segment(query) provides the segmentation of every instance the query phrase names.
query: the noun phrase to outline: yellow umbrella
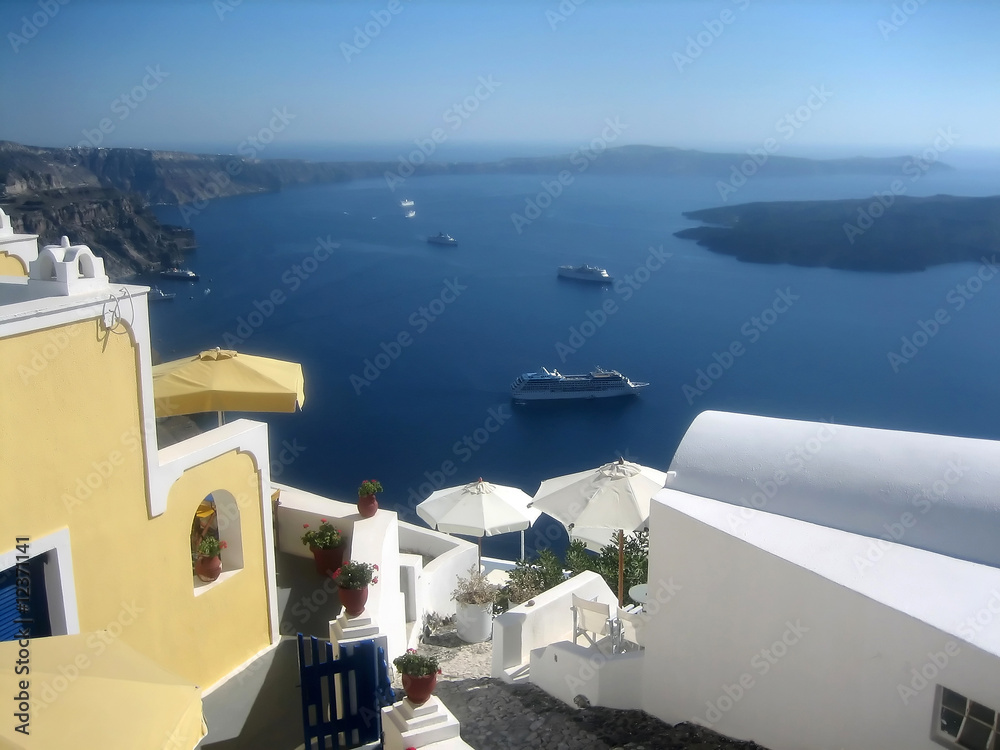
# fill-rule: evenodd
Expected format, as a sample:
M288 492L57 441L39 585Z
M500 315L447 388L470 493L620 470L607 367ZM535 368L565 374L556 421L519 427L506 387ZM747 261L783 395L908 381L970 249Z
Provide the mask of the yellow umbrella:
M8 713L7 720L0 724L0 747L23 745L27 747L99 747L103 750L135 750L169 748L193 748L207 733L202 712L201 689L169 671L115 638L109 631L94 633L31 639L29 686L29 736L16 731L17 721ZM13 665L17 661L20 647L17 641L0 642L0 663ZM20 686L11 679L10 686L16 697Z
M292 412L304 404L304 379L301 364L239 353L235 351L216 349L201 352L198 356L165 363L152 367L155 410L157 417L218 411L222 424L222 411Z

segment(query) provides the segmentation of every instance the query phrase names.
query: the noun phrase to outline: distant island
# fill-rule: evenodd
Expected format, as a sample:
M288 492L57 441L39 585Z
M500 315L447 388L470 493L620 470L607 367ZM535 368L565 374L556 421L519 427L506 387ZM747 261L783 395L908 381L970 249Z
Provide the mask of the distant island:
M123 278L139 272L157 270L181 261L184 253L196 247L191 229L162 226L148 207L154 204L180 205L182 218L198 212L209 200L222 197L278 191L287 186L351 181L366 178L382 178L391 190L410 177L503 173L549 175L554 179L562 172L575 173L693 176L727 179L734 168L748 159L746 154L706 152L676 148L634 145L591 151L584 147L566 155L508 159L492 162L435 162L417 147L402 153L396 161L322 162L288 159L259 160L235 155L203 155L179 152L115 148L47 148L0 141L0 203L18 231L39 234L42 243L57 243L62 233L87 244L104 258L113 278ZM898 176L910 157L819 160L771 155L758 172L772 176L867 174ZM932 170L951 169L940 162L929 165Z
M1000 250L1000 196L982 198L941 195L926 198L888 195L876 198L827 201L763 202L685 212L684 217L711 225L680 230L675 236L696 241L701 246L748 262L775 263L865 271L918 271L937 264L978 261Z

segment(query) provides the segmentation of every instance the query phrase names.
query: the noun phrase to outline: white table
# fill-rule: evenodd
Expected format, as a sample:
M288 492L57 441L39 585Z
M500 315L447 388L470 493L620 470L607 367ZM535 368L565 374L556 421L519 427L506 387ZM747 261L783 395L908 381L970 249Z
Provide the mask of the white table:
M631 587L628 591L629 597L640 604L644 605L648 596L648 584L639 584Z

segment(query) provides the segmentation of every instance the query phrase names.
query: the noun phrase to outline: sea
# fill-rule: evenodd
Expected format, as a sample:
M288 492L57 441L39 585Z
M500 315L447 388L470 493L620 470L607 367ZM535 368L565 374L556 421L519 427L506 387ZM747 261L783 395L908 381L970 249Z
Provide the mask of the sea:
M723 201L716 178L599 175L580 168L580 161L565 164L572 177L560 183L556 174L411 177L389 184L382 178L292 188L276 193L213 200L194 208L156 207L161 221L193 227L199 246L185 262L202 276L198 283L147 280L179 295L151 307L152 346L164 361L218 346L302 363L305 375L305 408L294 414L226 414L268 422L272 479L349 502L363 479L379 479L385 488L379 503L421 526L413 508L433 490L483 479L534 493L543 479L593 468L621 457L665 471L690 422L703 410L718 410L1000 440L1000 270L985 262L941 265L921 272L879 273L743 263L672 235L697 223L683 217L683 211L754 201L865 198L889 191L893 176L778 177L756 174ZM633 380L651 383L639 396L605 400L518 405L511 402L509 385L520 373L556 368L565 374L588 372L596 366L619 370ZM967 168L904 177L905 194L984 196L1000 193L1000 170ZM558 265L583 263L606 267L617 283L604 287L557 278ZM568 544L561 526L544 516L526 535L528 551ZM484 539L484 555L517 557L517 533ZM457 239L458 247L429 245L425 239L443 230ZM415 217L405 219L402 199L414 200Z

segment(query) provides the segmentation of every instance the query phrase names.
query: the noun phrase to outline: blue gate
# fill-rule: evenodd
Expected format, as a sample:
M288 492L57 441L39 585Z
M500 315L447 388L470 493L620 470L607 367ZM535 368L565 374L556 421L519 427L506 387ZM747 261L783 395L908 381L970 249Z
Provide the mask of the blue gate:
M298 648L305 746L308 750L328 748L354 748L371 743L382 743L381 707L393 703L394 695L389 683L384 651L372 639L342 645L340 659L334 659L332 643L323 642L322 659L319 639L310 636L308 648L301 632L298 636Z

